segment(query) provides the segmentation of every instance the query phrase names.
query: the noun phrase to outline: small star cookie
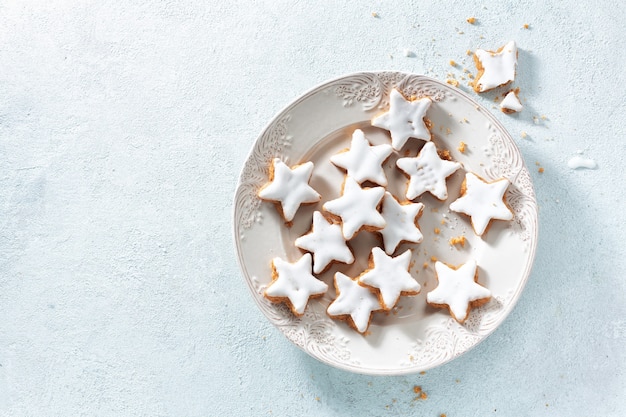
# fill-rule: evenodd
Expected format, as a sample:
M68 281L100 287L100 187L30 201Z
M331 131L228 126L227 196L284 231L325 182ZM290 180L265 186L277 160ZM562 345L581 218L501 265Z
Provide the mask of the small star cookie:
M360 284L378 291L382 308L386 311L391 310L396 304L401 295L417 295L421 289L420 284L413 278L409 272L409 268L412 254L411 250L407 250L394 258L385 254L383 250L378 247L374 247L371 253L370 264L370 268L360 275L358 279Z
M290 168L278 158L275 158L270 169L270 182L265 185L259 190L258 194L261 199L275 202L280 205L281 211L283 216L287 222L292 222L296 212L302 204L315 203L321 200L321 196L308 184L314 167L313 162L309 162Z
M309 252L313 253L313 271L316 275L322 272L334 261L337 261L348 264L354 263L354 257L343 236L340 225L329 223L319 211L313 212L313 224L310 232L296 239L294 245Z
M371 123L374 126L385 129L390 131L392 140L392 148L399 151L411 137L428 141L431 139L431 135L424 121L424 117L432 102L431 98L425 97L412 101L407 101L397 89L393 89L389 95L390 105L389 111L373 119Z
M349 240L358 233L362 229L373 231L381 229L386 225L385 221L381 215L377 210L385 191L383 187L363 188L352 177L347 176L345 180L341 197L328 201L323 205L323 209L335 216L341 218L342 224L342 232L345 239Z
M510 41L505 45L494 52L480 49L476 50L474 57L474 61L478 71L476 78L473 84L473 89L478 93L484 92L513 81L515 77L517 60L517 48L514 41Z
M355 179L359 183L370 181L382 186L387 186L387 179L382 166L383 162L388 159L393 151L392 147L388 144L372 146L365 137L363 131L358 129L353 132L350 148L335 155L330 158L331 162L335 165L346 170L348 175Z
M294 263L287 262L278 257L272 259L272 281L264 292L264 296L272 302L277 303L285 302L296 316L302 316L310 298L320 297L326 292L328 288L327 284L314 277L311 273L311 265L312 261L311 254L307 253Z
M485 181L473 173L467 172L461 190L461 196L449 205L450 210L470 216L473 229L478 236L483 235L492 219L505 220L512 220L513 214L504 201L504 195L510 183L509 179L503 178L490 183Z
M338 271L334 278L337 297L327 308L327 314L332 318L345 319L350 326L361 333L365 333L369 326L372 313L381 310L380 303L377 296L367 288L359 285L357 281Z
M397 167L405 173L409 178L406 194L407 199L412 200L416 198L427 191L440 200L446 200L448 196L446 182L446 178L462 167L460 163L440 159L435 146L433 142L427 142L416 157L407 157L398 159L396 163Z
M424 205L421 203L410 203L400 204L391 193L386 192L383 201L381 213L386 222L386 227L379 231L383 238L383 242L385 251L388 255L392 255L401 242L406 242L419 243L423 240L423 236L417 225L417 218L422 212Z
M451 315L457 322L462 323L466 320L471 307L476 307L488 301L491 297L491 292L486 288L477 283L478 274L476 261L471 260L457 268L453 268L439 261L435 262L435 270L438 283L437 287L427 294L427 303L432 306L440 308L447 307Z

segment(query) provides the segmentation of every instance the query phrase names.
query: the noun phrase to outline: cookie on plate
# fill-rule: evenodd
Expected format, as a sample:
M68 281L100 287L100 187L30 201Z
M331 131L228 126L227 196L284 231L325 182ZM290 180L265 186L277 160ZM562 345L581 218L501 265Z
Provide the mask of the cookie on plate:
M349 240L362 230L374 231L379 230L385 227L386 222L378 211L378 207L386 190L382 187L362 188L357 181L348 175L343 184L342 194L339 198L328 201L323 205L323 209L342 221L342 233L345 239Z
M372 182L382 186L387 186L387 179L383 169L382 165L389 157L393 151L392 147L388 144L372 146L360 129L356 129L353 133L350 148L342 151L330 158L331 162L335 165L347 171L347 175L353 178L360 184L366 181Z
M424 205L421 203L400 203L391 193L386 192L383 200L381 213L386 222L386 226L378 232L382 235L385 252L389 255L392 255L400 243L404 242L419 243L423 240L423 236L418 226L417 221L421 215Z
M304 204L317 203L322 197L309 184L310 179L314 166L312 162L307 162L290 168L278 158L274 158L270 167L269 182L259 189L258 196L262 199L276 203L279 211L287 222L291 222L300 206Z
M381 310L381 306L377 296L367 288L359 285L357 281L338 271L335 275L334 280L337 297L330 304L327 309L327 314L332 318L346 321L350 327L363 334L367 331L371 321L372 313Z
M371 252L369 268L358 277L358 282L362 285L371 289L377 293L383 310L388 311L392 309L398 301L401 295L415 295L419 293L421 289L420 285L411 275L409 271L412 253L410 249L395 257L388 256L380 247L374 247Z
M505 199L505 193L511 182L504 177L493 182L488 182L471 172L467 172L461 187L461 196L450 204L450 210L470 216L473 229L476 235L481 236L487 231L488 227L492 220L512 220L513 214L507 205Z
M511 41L494 52L481 49L476 50L473 57L478 72L472 86L477 93L481 93L506 84L514 80L516 73L517 56L518 54L516 45L514 41Z
M491 297L491 292L486 288L477 283L478 275L477 263L473 260L469 260L468 262L456 268L439 261L435 262L435 270L438 283L436 288L428 293L426 297L427 303L432 306L438 308L448 308L451 315L457 322L462 323L465 321L471 308L480 306L488 301Z
M439 157L435 144L432 142L427 142L416 157L405 157L397 160L396 165L409 179L406 191L406 198L412 200L426 192L430 192L433 196L442 201L447 199L448 195L447 190L446 179L461 167L461 163L446 160Z
M342 233L341 225L328 222L321 212L315 211L313 214L313 223L310 232L294 240L296 246L313 254L313 273L319 274L326 270L333 262L339 262L349 264L354 263L354 257L352 251L347 245Z
M371 122L372 125L390 131L393 149L399 151L405 144L409 138L415 138L427 141L431 141L431 134L424 120L427 111L432 103L432 100L428 97L424 97L413 101L407 100L402 95L397 89L393 89L389 95L390 105L388 112L374 118Z
M308 303L309 299L320 297L326 292L328 288L327 284L314 277L311 272L312 261L311 254L306 253L296 262L290 263L278 257L274 258L271 263L272 273L272 281L265 290L263 296L273 303L284 303L289 306L294 315L298 316L302 316Z

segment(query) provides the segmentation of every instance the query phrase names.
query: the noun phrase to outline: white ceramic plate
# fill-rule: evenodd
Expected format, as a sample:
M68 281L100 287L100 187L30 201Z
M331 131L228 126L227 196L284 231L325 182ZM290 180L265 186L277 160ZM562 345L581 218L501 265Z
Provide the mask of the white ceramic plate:
M365 72L345 76L314 88L290 104L273 119L257 139L242 170L234 201L234 234L239 263L257 304L266 317L293 343L322 362L350 371L369 374L404 374L422 371L442 364L467 351L496 329L513 308L528 278L535 254L537 233L537 206L530 175L512 138L491 114L460 90L427 77L397 72ZM292 242L310 229L312 212L328 200L338 198L345 173L329 162L330 156L349 146L351 135L355 128L361 128L373 145L390 141L387 131L370 126L370 119L387 110L389 93L395 86L407 97L430 96L434 102L426 114L432 123L433 140L439 149L448 149L453 159L462 163L464 168L490 180L505 177L512 181L505 197L515 216L512 222L495 221L483 238L476 237L467 218L449 211L448 204L457 198L464 173L460 170L448 179L449 199L441 203L428 194L417 198L426 206L418 223L425 239L419 244L403 244L396 254L412 247L414 260L411 272L422 286L421 294L411 297L402 297L398 306L389 314L375 313L368 334L363 336L347 326L345 322L333 320L326 315L325 309L335 296L332 278L337 270L354 277L365 269L371 246L381 244L375 234L362 232L351 242L357 259L353 265L336 265L319 277L331 287L323 298L311 300L303 317L298 319L282 304L272 304L261 295L271 280L270 261L275 255L293 262L302 255ZM463 326L452 319L446 309L435 309L425 304L426 293L436 286L431 256L454 266L474 258L479 264L479 282L491 290L494 298L488 303L472 311ZM281 157L289 166L310 160L316 165L310 183L323 197L318 205L301 207L291 228L286 227L273 204L259 201L257 190L268 181L268 168L273 157ZM403 201L407 178L394 166L398 155L394 154L385 165L391 192ZM425 142L410 138L404 149L414 156ZM451 247L448 239L463 235L468 239L465 247ZM467 149L463 154L457 150L461 141L466 143Z

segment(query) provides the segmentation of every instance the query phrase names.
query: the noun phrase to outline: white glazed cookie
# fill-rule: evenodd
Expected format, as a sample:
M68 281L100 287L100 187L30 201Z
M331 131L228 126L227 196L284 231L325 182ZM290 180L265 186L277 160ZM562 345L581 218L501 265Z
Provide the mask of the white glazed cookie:
M478 93L487 91L510 82L514 80L516 71L517 57L517 48L514 41L510 41L505 45L494 52L480 49L476 50L474 57L474 61L478 71L476 78L473 84L473 89Z
M313 271L316 275L322 272L334 261L350 264L354 261L354 257L343 236L340 225L329 223L319 211L313 212L313 224L310 232L296 239L294 245L313 254Z
M340 218L342 222L342 232L345 239L349 240L358 232L362 229L373 231L382 229L386 224L383 218L377 209L386 190L382 187L366 188L362 188L352 177L347 176L344 182L342 194L339 198L328 201L323 205L323 209L332 214Z
M419 243L423 240L423 236L417 225L417 218L422 212L424 205L421 203L412 203L400 204L391 193L386 192L383 201L381 213L386 222L386 227L378 232L382 234L385 251L388 255L392 255L401 242L405 242Z
M411 137L428 141L431 139L431 135L424 121L424 117L432 102L431 98L425 97L412 101L406 100L398 90L393 89L389 95L390 105L389 111L375 118L371 122L373 126L389 130L391 135L393 148L399 151L407 141Z
M370 264L370 268L360 275L358 279L360 284L378 291L381 305L385 311L391 310L396 304L401 295L417 295L421 289L420 284L413 278L409 272L412 252L409 249L400 255L393 257L386 255L384 251L378 247L374 247L371 253Z
M384 144L375 146L370 145L369 141L365 137L363 131L356 129L353 134L350 148L335 155L330 158L331 162L335 165L346 170L348 175L355 179L359 184L368 181L384 186L387 186L387 179L382 166L383 162L388 159L393 151L392 147L388 144Z
M312 162L307 162L290 169L287 165L278 158L274 158L270 171L270 182L265 185L260 189L258 194L261 199L275 202L280 205L281 211L283 216L287 222L292 222L296 212L302 204L313 203L320 201L321 197L308 183L310 179L314 166Z
M509 179L503 178L490 183L485 181L474 173L468 172L462 185L461 190L461 196L449 205L450 210L470 216L473 229L478 236L483 235L492 219L505 220L512 220L513 214L504 201L504 195L510 183Z
M511 90L504 98L500 104L501 111L508 114L517 112L522 111L523 107L519 99L515 90Z
M336 272L334 279L337 297L327 308L327 313L330 317L338 319L345 319L350 326L361 333L365 333L369 326L371 318L373 312L381 310L381 306L377 296L367 288L359 285L357 281L352 279L341 272Z
M452 317L460 323L465 321L471 307L476 307L488 301L491 296L491 292L486 288L477 283L477 266L476 261L471 260L457 268L453 268L439 261L435 262L435 268L438 284L436 288L427 294L427 303L435 307L447 307Z
M437 153L436 147L433 142L427 142L416 157L407 157L398 159L396 163L398 168L404 172L409 177L409 181L406 192L406 198L412 200L416 198L427 191L440 200L446 200L448 196L446 182L446 178L451 175L462 166L458 163L441 159Z
M310 254L306 253L299 260L294 263L290 263L277 257L272 260L272 264L273 280L264 292L264 296L272 302L277 303L285 302L296 316L302 316L310 298L320 297L326 292L328 288L327 284L314 277L311 273L311 267L312 259Z

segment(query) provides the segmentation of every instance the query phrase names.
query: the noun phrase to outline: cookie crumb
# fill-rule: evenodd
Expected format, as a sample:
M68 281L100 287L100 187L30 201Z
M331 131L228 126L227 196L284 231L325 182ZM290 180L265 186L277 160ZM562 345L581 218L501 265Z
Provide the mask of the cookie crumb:
M526 23L523 25L523 29L529 29L529 25L530 24Z
M470 56L474 53L472 51L468 49L466 52L467 57L468 56Z
M372 17L377 18L379 17L379 14L376 12L371 12Z
M466 145L465 142L461 141L457 149L460 153L465 153L466 149Z
M476 18L474 17L470 17L465 20L470 24L475 24L476 20Z
M452 160L449 150L445 149L437 151L437 152L440 158L445 160L450 161ZM449 134L451 133L450 129L447 129L447 134Z
M414 55L414 54L411 50L407 49L404 49L403 53L405 57L413 57Z
M544 173L544 169L543 167L539 167L538 170L538 172L541 173L539 174Z
M428 262L424 262L423 267L423 269L427 269L429 266Z
M418 374L423 375L427 374L426 373L426 371L422 371Z
M431 262L437 262L438 259L436 258L438 257L432 256L430 258Z
M456 67L457 65L457 64L454 60L450 60L449 63L450 66Z
M438 235L440 234L440 229L438 228L434 228L434 233Z
M447 80L446 78L446 83L453 86L458 87L459 83L458 80L453 79L449 78Z
M522 131L521 133L521 137L524 138L526 138L528 136L526 132L527 131Z
M452 237L449 241L450 246L460 245L460 246L464 247L465 245L466 240L465 236L460 236L456 237Z

